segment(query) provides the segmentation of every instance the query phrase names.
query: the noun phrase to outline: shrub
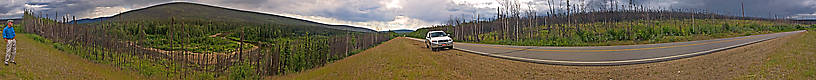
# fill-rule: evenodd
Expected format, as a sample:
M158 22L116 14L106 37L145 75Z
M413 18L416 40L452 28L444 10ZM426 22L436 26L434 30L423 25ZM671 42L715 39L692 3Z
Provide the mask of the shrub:
M234 66L229 68L230 72L231 71L229 75L231 80L256 80L261 78L259 76L254 74L255 71L254 66L251 66L247 64L243 64L243 65Z

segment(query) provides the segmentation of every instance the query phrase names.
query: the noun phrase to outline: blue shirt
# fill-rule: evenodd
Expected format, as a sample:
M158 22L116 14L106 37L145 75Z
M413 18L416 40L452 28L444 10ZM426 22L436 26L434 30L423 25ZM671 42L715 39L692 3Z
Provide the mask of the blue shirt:
M3 29L3 34L2 32L3 38L10 39L14 38L16 36L14 31L13 27L8 27L8 25L5 26L7 27Z

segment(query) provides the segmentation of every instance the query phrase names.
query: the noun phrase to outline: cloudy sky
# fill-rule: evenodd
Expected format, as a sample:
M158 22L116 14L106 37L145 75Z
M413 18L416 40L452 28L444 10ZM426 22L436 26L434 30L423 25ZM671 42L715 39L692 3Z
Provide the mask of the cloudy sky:
M59 14L67 14L81 18L92 18L110 16L130 10L147 7L153 5L171 2L192 2L245 10L281 15L331 24L337 24L359 26L379 30L406 29L414 29L441 24L452 16L465 16L471 18L474 13L482 15L482 18L489 18L495 13L495 9L508 0L6 0L0 2L0 19L21 18L24 9L32 9L38 12L46 12L50 15ZM632 1L633 4L640 5L651 8L689 8L710 10L729 15L740 15L740 0L576 0L570 0L571 4L584 4L588 7L604 8L611 4L628 4ZM746 16L771 18L777 16L791 18L816 18L816 0L744 0ZM517 2L528 7L523 10L537 10L543 12L551 10L565 10L564 4L567 0L509 0L511 2Z

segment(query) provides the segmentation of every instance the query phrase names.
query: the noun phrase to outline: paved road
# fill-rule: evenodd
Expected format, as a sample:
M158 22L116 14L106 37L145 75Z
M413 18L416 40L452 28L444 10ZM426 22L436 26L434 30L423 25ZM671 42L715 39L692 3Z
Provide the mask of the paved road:
M805 31L794 31L792 32L787 32L749 36L697 41L681 42L654 44L637 45L615 46L580 47L553 47L531 46L519 46L497 45L484 44L462 43L454 43L455 49L474 53L489 56L514 60L529 62L549 64L568 65L619 65L634 64L656 62L671 60L702 55L714 52L742 46L763 41L803 32Z

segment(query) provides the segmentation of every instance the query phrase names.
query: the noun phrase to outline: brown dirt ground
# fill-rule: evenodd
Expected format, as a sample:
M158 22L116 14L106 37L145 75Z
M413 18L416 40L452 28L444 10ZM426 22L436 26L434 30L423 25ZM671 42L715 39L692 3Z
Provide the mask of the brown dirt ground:
M530 63L496 58L468 53L456 50L449 50L433 52L424 47L421 42L412 40L405 38L397 38L360 53L335 62L322 67L301 72L277 76L268 76L267 79L480 79L499 80L532 79L707 79L711 80L732 79L737 79L752 78L753 74L759 72L763 72L762 66L767 59L768 53L776 51L776 46L785 46L781 44L788 42L797 36L783 38L771 40L738 48L723 51L694 57L662 62L655 63L615 66L568 66L541 64Z

